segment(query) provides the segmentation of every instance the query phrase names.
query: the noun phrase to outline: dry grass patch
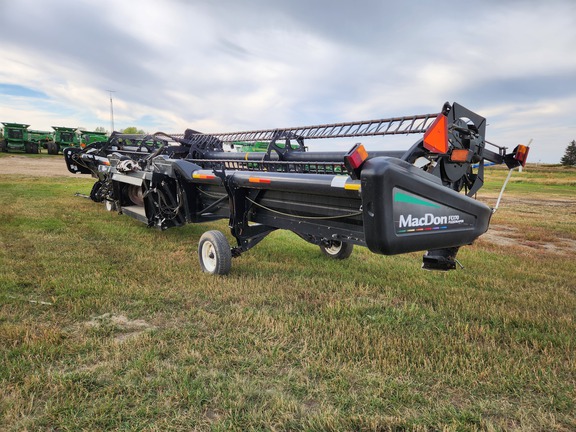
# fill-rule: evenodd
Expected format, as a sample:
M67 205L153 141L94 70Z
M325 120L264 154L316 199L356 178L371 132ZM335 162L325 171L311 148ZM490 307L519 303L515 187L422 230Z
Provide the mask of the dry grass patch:
M117 315L109 313L107 313L95 317L83 324L83 326L99 333L110 333L114 334L114 339L119 342L123 342L136 337L147 331L151 331L156 329L156 327L141 319L131 320L123 315Z

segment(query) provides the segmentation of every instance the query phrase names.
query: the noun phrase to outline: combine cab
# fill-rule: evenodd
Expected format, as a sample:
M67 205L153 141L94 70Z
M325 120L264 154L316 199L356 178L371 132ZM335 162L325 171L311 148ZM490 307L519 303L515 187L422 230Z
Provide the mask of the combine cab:
M108 208L130 216L152 227L163 229L187 224L226 219L237 244L231 247L221 231L209 231L201 237L197 251L203 271L214 274L227 274L231 268L231 261L256 245L275 229L291 230L306 241L316 245L328 258L345 259L352 253L354 245L366 247L374 253L389 255L425 250L422 267L429 270L450 270L456 268L456 256L460 247L471 243L488 229L493 210L473 198L483 184L485 161L496 164L504 163L511 169L526 163L527 148L521 145L511 152L485 141L486 119L459 105L446 103L440 113L409 116L377 120L280 129L218 134L204 134L189 130L182 135L157 134L149 138L155 145L142 147L146 139L140 138L140 147L118 145L120 136L112 136L108 143L81 150L69 149L64 153L71 172L90 173L98 177L98 191L92 199L106 202ZM309 152L305 140L398 135L423 134L408 151L367 151L361 143L351 146L349 151ZM266 150L261 152L224 152L224 144L267 142Z
M29 128L29 125L16 123L2 123L4 126L4 138L0 140L0 151L4 152L15 151L22 151L26 153L37 154L40 148L38 143L31 140Z

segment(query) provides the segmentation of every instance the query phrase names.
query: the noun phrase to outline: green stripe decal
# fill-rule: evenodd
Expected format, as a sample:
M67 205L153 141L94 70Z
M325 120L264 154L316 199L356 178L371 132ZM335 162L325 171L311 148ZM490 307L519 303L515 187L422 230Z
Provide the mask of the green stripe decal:
M400 202L404 203L420 205L428 207L436 208L440 208L441 206L432 202L410 195L400 192L395 192L394 199L395 202Z

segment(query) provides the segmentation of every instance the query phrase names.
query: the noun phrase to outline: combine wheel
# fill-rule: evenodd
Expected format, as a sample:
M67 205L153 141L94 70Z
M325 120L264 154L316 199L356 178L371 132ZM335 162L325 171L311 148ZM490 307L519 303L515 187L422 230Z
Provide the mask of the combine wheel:
M37 143L34 143L30 144L30 153L34 154L38 154L39 152L39 147Z
M7 146L5 140L1 139L3 140L0 140L0 151L5 152L7 152Z
M52 141L47 143L47 148L48 154L54 155L58 154L58 145L54 142Z
M353 250L353 244L339 241L330 241L327 246L322 244L319 246L323 254L330 258L340 260L347 259L352 254Z
M198 248L199 258L202 270L207 273L219 275L224 275L228 274L231 268L231 261L232 257L230 245L222 232L216 230L212 230L203 234L200 239Z

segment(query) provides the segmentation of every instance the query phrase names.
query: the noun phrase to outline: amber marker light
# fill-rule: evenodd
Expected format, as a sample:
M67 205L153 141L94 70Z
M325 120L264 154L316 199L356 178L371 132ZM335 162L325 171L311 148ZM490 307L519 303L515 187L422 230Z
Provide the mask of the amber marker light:
M270 179L254 177L249 177L249 182L251 183L266 184L270 184L271 182L271 180Z
M520 162L523 168L526 164L529 151L529 147L524 145L518 145L515 150L515 152L514 159Z
M353 179L358 179L360 176L360 169L362 165L368 158L368 154L365 148L362 144L358 143L344 156L344 163L348 172Z
M470 153L470 151L466 149L453 149L450 156L450 161L453 162L458 162L462 163L464 162L468 162L468 158Z
M215 175L205 174L195 173L191 176L195 179L211 180L216 178L216 176Z

